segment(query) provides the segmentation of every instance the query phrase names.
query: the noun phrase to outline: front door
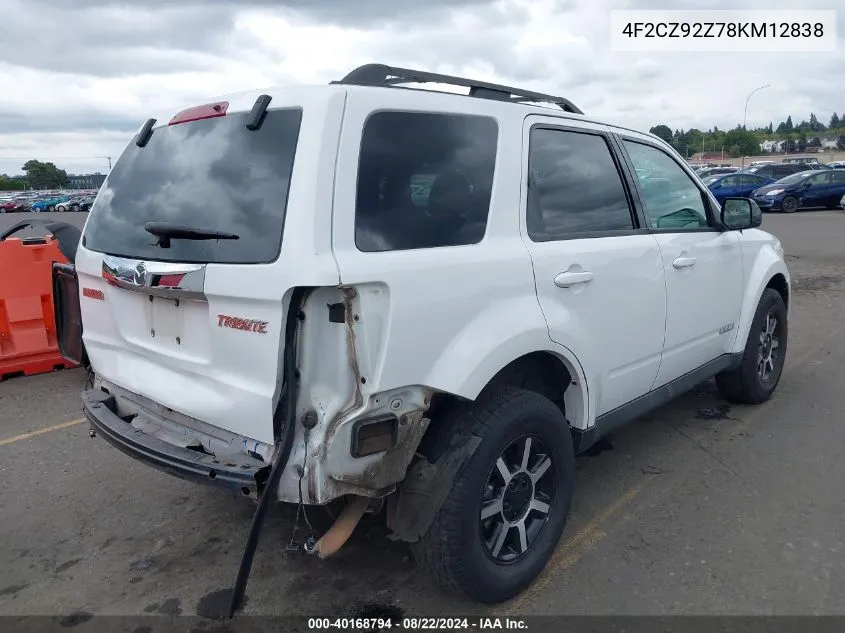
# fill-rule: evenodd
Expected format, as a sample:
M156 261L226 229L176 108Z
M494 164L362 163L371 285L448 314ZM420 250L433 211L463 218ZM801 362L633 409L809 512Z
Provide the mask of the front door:
M523 237L533 262L537 294L553 340L569 348L580 361L596 395L598 416L649 392L657 375L663 344L666 313L666 297L663 267L657 240L640 225L633 210L633 199L622 177L623 164L615 152L605 127L584 124L563 128L539 117L528 118L523 136L528 150L523 152L527 175Z
M625 137L622 142L636 177L636 183L649 227L660 246L668 294L666 334L663 356L655 387L659 387L727 353L734 341L740 313L744 279L742 252L738 234L720 229L709 197L678 159L657 145L644 139Z

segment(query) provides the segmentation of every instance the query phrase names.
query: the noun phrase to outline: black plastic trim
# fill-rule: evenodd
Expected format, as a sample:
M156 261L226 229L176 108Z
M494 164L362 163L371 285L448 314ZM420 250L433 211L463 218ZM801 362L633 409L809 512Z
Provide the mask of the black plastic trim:
M156 118L149 118L144 124L137 137L135 144L140 148L145 147L151 138L153 131L153 127L156 122Z
M271 95L263 94L256 99L247 120L246 125L246 130L253 131L260 129L266 117L268 107L272 99Z
M600 439L607 436L658 407L671 401L721 372L734 369L742 362L743 353L724 354L700 367L611 411L598 416L593 427L585 430L572 429L575 442L576 453L581 453L587 450Z
M556 105L566 112L577 114L584 113L566 98L526 90L518 88L460 77L404 68L394 67L382 64L370 63L359 67L351 71L343 79L330 83L390 87L405 83L437 83L471 88L468 96L478 98L515 103L524 103L528 102L549 103Z
M244 495L247 488L251 497L259 493L259 481L263 479L263 473L269 466L254 466L245 462L230 466L224 463L215 456L175 446L141 431L119 417L114 411L116 405L114 397L100 390L90 389L82 392L83 412L99 435L120 451L152 467L182 479L229 490Z

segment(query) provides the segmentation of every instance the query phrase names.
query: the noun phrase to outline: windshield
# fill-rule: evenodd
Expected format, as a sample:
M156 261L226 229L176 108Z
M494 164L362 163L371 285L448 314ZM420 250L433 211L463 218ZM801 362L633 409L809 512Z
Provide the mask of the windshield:
M88 249L129 258L166 261L224 263L266 263L276 259L280 251L287 199L302 114L300 108L269 111L261 127L255 131L245 129L248 112L157 128L144 148L138 148L133 141L114 165L92 209L82 243ZM156 239L143 228L147 222L163 222L190 227L199 230L235 234L238 240L197 240L173 238L169 248L158 247Z
M810 175L805 172L801 172L784 177L773 184L782 185L790 185L795 184L800 182L806 178Z

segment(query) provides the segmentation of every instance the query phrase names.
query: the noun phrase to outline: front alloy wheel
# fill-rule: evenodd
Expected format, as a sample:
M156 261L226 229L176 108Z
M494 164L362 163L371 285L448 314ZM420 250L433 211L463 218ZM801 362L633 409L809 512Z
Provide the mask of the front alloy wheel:
M780 323L776 316L770 312L766 317L764 326L759 338L758 356L757 365L757 373L762 383L768 383L780 365L779 359L780 349Z

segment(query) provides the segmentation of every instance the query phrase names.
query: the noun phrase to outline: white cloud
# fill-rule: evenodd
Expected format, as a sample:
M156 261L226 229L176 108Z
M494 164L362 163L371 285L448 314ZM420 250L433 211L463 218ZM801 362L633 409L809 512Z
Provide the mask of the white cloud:
M438 2L313 0L214 2L151 0L129 9L117 0L7 0L4 10L4 50L0 76L0 173L17 173L26 159L52 160L72 173L107 169L106 155L115 158L138 125L149 115L197 100L240 90L296 83L322 83L338 78L357 65L374 61L499 81L568 97L588 114L643 130L662 122L673 128L729 128L741 121L746 94L758 85L772 84L750 102L748 125L776 124L790 114L796 123L813 112L825 123L833 111L845 112L840 80L845 52L806 54L638 54L609 52L611 8L727 8L733 4L692 0L442 0ZM746 0L743 9L795 8L788 0ZM802 8L834 8L830 2L806 0Z

